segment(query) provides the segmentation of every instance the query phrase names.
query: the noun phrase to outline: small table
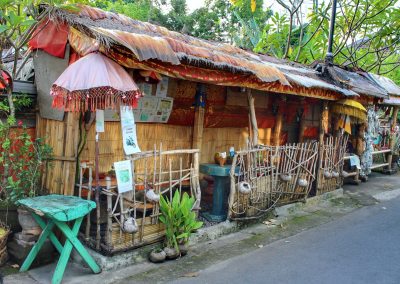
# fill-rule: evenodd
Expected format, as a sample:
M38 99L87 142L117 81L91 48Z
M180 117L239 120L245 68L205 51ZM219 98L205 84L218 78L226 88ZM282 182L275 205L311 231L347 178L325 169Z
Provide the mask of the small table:
M201 164L199 169L201 173L209 175L214 178L214 187L213 194L212 211L210 212L203 213L203 216L208 220L214 222L221 222L227 219L227 213L224 207L225 200L227 190L229 190L229 180L230 172L232 165L226 165L222 166L215 164Z
M33 217L43 230L38 240L31 250L21 267L20 272L27 271L36 257L39 251L48 237L60 254L60 256L52 280L52 284L61 283L73 246L95 274L102 272L100 268L78 239L77 236L83 219L92 209L96 208L96 203L89 200L84 200L78 197L73 196L55 195L47 195L38 197L22 199L18 201L18 205L31 212ZM56 225L67 238L63 247L52 231ZM70 221L75 221L73 225L72 229L66 224Z

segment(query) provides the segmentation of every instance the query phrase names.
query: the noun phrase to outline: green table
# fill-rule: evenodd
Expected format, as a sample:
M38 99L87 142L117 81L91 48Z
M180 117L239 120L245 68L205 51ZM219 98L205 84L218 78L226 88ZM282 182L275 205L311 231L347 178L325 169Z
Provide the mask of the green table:
M61 283L73 246L95 274L102 272L100 268L78 239L77 236L83 219L92 209L96 208L96 203L89 200L84 200L78 197L73 196L55 195L47 195L38 197L23 199L18 201L18 205L31 212L34 218L43 230L38 240L31 250L21 267L20 272L27 271L36 257L39 251L48 237L60 254L60 256L52 280L52 284ZM55 226L59 228L66 238L66 240L63 247L52 231ZM74 220L72 230L66 223Z

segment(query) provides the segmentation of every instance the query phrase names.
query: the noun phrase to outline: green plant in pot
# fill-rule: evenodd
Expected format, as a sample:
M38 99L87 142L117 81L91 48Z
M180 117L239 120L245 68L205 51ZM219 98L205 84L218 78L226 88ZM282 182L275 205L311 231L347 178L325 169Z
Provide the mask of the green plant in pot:
M196 220L196 214L192 210L195 200L186 193L184 193L181 199L179 191L175 191L174 195L171 201L163 196L160 199L160 207L161 215L159 218L161 222L165 225L166 233L166 241L164 251L166 252L167 258L172 259L178 257L181 253L185 254L189 238L192 233L203 225L203 223Z
M36 196L41 193L41 188L40 179L43 169L48 165L47 161L52 158L52 149L39 138L33 138L30 134L29 129L25 127L21 121L17 121L14 116L10 114L8 105L4 100L0 101L0 112L1 116L7 118L0 121L0 169L0 199L3 207L9 208L13 208L18 201L23 198ZM25 232L30 233L39 233L41 231L36 222L32 223L33 219L30 214L25 211L18 210L18 216L19 222ZM31 102L28 98L20 97L14 100L14 107L17 109L29 106ZM9 211L7 209L6 216L0 216L3 221L9 223L10 219L8 215ZM10 224L13 231L16 227L15 224Z
M180 225L178 229L177 241L178 241L179 248L181 255L186 255L188 248L189 239L193 232L202 227L203 222L197 220L196 214L192 209L195 203L194 197L190 197L187 193L184 193L181 199L180 204L180 210L181 214L179 214L181 220Z

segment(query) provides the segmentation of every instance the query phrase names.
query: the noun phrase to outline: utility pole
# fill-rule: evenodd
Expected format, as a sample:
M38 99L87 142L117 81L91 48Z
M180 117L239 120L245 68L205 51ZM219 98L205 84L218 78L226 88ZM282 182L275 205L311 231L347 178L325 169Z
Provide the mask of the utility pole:
M333 54L332 50L333 44L334 30L335 24L336 12L337 0L333 0L331 13L330 24L329 35L328 44L328 48L326 56L325 61L327 65L332 65L333 63Z

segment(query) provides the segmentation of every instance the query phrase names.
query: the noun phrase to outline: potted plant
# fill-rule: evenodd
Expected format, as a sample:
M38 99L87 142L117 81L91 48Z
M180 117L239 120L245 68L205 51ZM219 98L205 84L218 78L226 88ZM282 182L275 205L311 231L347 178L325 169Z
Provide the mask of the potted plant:
M41 190L40 178L42 171L47 164L52 155L52 149L39 138L34 139L30 134L29 130L24 126L22 121L17 121L14 116L9 111L8 105L0 101L0 112L6 119L0 122L0 169L0 195L1 203L6 207L5 216L0 216L4 223L13 218L8 218L9 208L13 208L18 200L23 198L35 196L39 194ZM28 233L40 233L40 229L29 213L23 210L19 210L18 218L23 230ZM14 106L17 110L27 106L32 102L29 99L21 97L14 100ZM15 224L11 224L12 229L16 228Z
M174 195L171 201L162 196L160 198L160 209L161 215L159 218L161 222L165 225L166 233L166 241L164 250L166 254L167 259L173 259L178 257L181 253L185 254L187 251L187 246L191 233L201 227L203 223L196 220L196 214L192 210L195 200L186 193L184 193L181 199L179 191L175 191Z
M195 198L190 196L185 192L181 199L179 208L181 213L179 215L181 220L180 225L178 229L178 233L177 237L179 249L181 255L186 255L188 250L188 245L190 237L196 230L202 227L203 222L197 220L196 213L192 209L195 203Z

